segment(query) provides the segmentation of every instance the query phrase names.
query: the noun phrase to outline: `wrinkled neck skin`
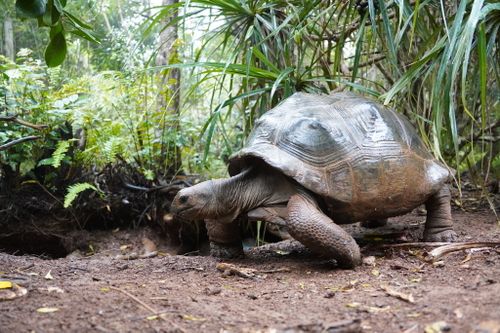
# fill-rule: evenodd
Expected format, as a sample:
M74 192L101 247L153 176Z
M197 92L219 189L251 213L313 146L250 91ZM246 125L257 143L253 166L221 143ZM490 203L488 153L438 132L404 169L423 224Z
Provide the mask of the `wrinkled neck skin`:
M213 193L216 204L210 206L214 208L213 217L219 221L228 223L235 219L240 214L260 206L286 204L289 198L298 191L295 184L282 174L270 168L251 167L243 171L237 175L227 179L212 180Z

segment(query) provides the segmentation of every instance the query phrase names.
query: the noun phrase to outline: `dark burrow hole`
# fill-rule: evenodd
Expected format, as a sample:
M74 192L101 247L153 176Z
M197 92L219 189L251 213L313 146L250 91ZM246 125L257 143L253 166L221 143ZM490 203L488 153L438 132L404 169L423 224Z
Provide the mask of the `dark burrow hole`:
M68 249L67 241L63 238L55 235L42 235L39 233L22 233L24 234L6 235L0 236L0 252L3 252L15 255L33 255L48 259L53 259L62 258L68 255L72 249Z

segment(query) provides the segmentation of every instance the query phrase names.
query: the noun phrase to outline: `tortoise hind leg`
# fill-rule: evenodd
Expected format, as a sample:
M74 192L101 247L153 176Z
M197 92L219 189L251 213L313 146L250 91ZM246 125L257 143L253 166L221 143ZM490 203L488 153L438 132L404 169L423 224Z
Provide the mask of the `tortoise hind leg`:
M316 253L335 259L340 266L351 268L360 264L361 260L360 249L354 239L345 231L319 210L319 208L309 199L301 195L293 195L288 202L288 228L291 236Z
M451 242L456 241L457 237L456 233L453 230L453 224L451 214L451 196L449 188L445 185L436 193L431 196L425 203L427 214L424 233L424 240L431 242Z

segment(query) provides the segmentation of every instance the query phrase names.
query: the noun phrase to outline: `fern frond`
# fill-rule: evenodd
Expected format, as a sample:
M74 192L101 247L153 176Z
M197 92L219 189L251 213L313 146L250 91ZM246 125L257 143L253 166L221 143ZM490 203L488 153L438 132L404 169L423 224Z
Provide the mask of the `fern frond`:
M50 158L42 159L44 160L39 161L38 166L48 165L52 166L56 168L60 167L61 163L65 156L70 146L70 143L76 139L70 139L68 140L60 141L57 146L56 150L55 150Z
M89 183L84 182L86 183L77 183L72 185L68 187L68 191L64 199L64 208L68 208L80 193L88 189L91 189L95 191L100 192L99 191L96 187Z
M115 161L116 155L118 154L121 149L121 143L120 138L113 137L104 143L102 151L104 155L104 157L107 163L111 163L111 162Z
M70 142L73 141L72 139L70 140L66 140L59 142L57 147L52 156L53 161L52 164L53 167L57 168L60 166L61 162L64 158L70 146Z

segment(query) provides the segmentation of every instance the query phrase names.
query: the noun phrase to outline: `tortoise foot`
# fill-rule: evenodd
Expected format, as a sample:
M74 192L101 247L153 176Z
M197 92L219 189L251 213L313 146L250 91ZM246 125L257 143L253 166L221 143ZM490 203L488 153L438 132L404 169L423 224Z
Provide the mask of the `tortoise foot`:
M225 259L228 259L242 257L244 254L243 249L241 244L225 244L217 243L212 241L211 243L210 241L210 255L214 257Z
M451 230L444 230L444 231L432 233L432 232L425 231L424 234L424 241L429 242L455 242L458 240L458 236L455 231Z

